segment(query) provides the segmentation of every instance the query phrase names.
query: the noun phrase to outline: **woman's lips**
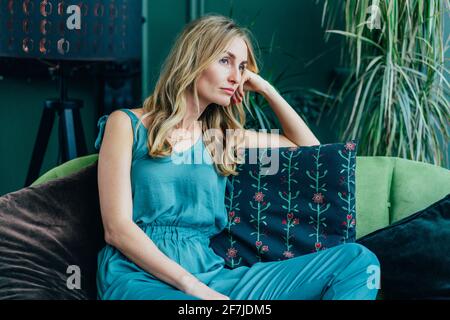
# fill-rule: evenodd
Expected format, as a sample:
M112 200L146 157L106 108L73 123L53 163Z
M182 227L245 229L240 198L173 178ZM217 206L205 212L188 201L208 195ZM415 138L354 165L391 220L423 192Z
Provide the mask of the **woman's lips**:
M222 88L222 90L223 90L229 94L229 95L233 95L234 93L234 91L230 89L226 89Z

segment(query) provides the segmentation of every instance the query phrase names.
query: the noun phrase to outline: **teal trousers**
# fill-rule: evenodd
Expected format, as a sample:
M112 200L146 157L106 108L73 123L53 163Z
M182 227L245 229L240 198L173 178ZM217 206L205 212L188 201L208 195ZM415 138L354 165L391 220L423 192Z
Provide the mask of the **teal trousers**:
M375 254L365 247L356 243L343 244L314 253L296 257L281 261L261 262L256 263L250 267L242 266L235 269L229 269L223 268L214 275L213 280L207 280L208 276L200 275L199 279L215 290L227 296L232 300L376 300L380 279L380 264ZM108 290L106 299L119 299L136 300L147 299L156 300L160 299L169 300L198 300L198 298L186 294L174 287L161 281L152 281L147 278L139 278L130 274L130 279L125 275L123 281L116 281Z

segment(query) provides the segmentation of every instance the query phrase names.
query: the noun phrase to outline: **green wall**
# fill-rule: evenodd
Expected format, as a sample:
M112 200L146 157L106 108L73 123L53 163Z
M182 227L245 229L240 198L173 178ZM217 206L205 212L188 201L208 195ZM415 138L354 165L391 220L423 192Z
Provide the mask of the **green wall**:
M180 32L184 25L187 17L196 15L190 13L190 8L194 8L197 15L212 13L222 14L228 16L232 7L232 17L251 30L260 48L268 48L273 40L273 47L279 47L270 54L266 53L259 56L261 75L266 77L271 71L275 76L289 66L288 74L303 73L298 77L287 79L282 83L283 87L294 85L313 88L323 91L327 90L331 70L339 64L339 57L340 53L338 37L331 37L327 44L324 40L324 30L321 26L322 8L321 1L318 6L315 0L308 0L258 1L254 0L236 1L227 0L205 1L189 1L185 7L177 5L180 1L172 0L155 0L147 3L147 26L144 30L145 38L149 40L144 46L143 95L143 99L151 93L157 80L162 62L167 55L174 41L176 35ZM337 142L337 137L330 129L329 123L330 119L324 116L321 122L320 129L311 124L312 130L321 142L326 143Z
M338 54L336 50L328 52L319 60L305 68L304 64L334 46L333 42L326 44L323 40L323 31L320 26L321 8L315 4L315 0L258 1L254 0L236 1L222 0L206 1L155 0L147 1L143 0L147 22L144 26L142 99L151 92L157 79L163 59L168 53L177 33L179 33L189 18L210 12L228 15L233 5L233 17L241 24L248 26L250 22L256 19L252 29L260 47L268 47L275 32L274 45L280 47L291 56L286 55L280 50L276 50L270 55L262 55L262 74L270 70L276 74L289 65L293 72L306 72L302 77L285 82L288 86L294 82L298 85L315 87L322 90L327 86L329 73L337 63ZM24 184L41 115L43 101L48 98L55 98L58 94L56 83L48 79L38 79L4 78L0 83L0 148L1 152L0 163L0 195L19 190ZM98 87L95 79L80 82L70 80L69 89L69 97L82 99L85 105L81 111L84 130L89 153L95 153L93 146L97 132L96 123ZM51 138L44 159L41 174L58 165L57 122L55 122ZM322 143L334 141L332 133L312 128Z
M339 45L337 36L332 36L327 44L323 39L324 31L320 25L322 10L321 5L317 5L315 0L283 0L279 1L259 0L244 0L240 1L224 0L205 1L199 0L142 0L146 22L143 27L143 57L142 84L136 84L142 92L142 100L152 91L160 71L161 64L172 46L176 35L180 32L187 21L207 13L216 13L228 16L232 7L232 17L241 24L250 28L258 42L259 47L268 47L273 39L273 45L283 49L276 49L270 54L259 55L261 75L265 76L270 72L277 74L289 66L290 73L303 73L300 77L288 79L283 85L297 85L325 91L329 83L330 72L339 64ZM0 76L0 195L19 190L24 184L41 115L44 100L58 96L57 83L49 79L14 77L4 77ZM81 81L69 80L69 97L82 99L84 103L81 114L89 153L95 153L93 146L97 133L97 105L99 89L98 80L91 79ZM57 121L55 121L51 137L44 159L41 174L58 165ZM311 128L322 143L330 143L338 141L329 123L330 119L324 117L319 128L311 124ZM445 40L450 35L449 17L447 14L445 24ZM447 67L450 67L447 56ZM441 143L449 145L448 141Z
M336 39L331 39L328 44L323 41L324 33L320 25L322 10L320 5L316 5L314 0L302 0L266 1L247 0L243 1L218 0L214 1L203 1L204 13L215 13L229 15L230 8L234 7L232 17L242 24L248 27L250 22L255 21L251 29L260 47L268 47L274 34L274 46L279 46L283 49L275 50L271 55L267 54L262 56L263 60L262 72L271 70L275 73L281 72L288 65L292 67L292 72L305 72L304 76L295 80L286 81L287 84L295 83L299 85L310 86L320 89L324 89L328 83L329 72L337 63L338 49L329 51L333 46L337 46ZM165 1L159 0L154 0L148 3L148 27L146 31L148 35L148 54L144 54L144 64L146 55L151 62L148 69L148 85L144 87L144 96L150 93L156 81L161 63L169 51L176 35L183 27L188 12L186 7L178 6L177 10L172 10L181 2L174 0ZM304 64L321 54L325 54L321 59L305 68Z
M0 196L24 187L26 177L43 109L43 102L47 99L55 98L59 95L56 82L50 80L4 78L0 83L0 148L1 152L0 163ZM82 118L88 152L93 153L94 136L96 132L96 107L97 91L95 79L91 81L70 81L68 86L69 90L69 98L83 99L84 105L80 112ZM45 154L41 170L41 174L45 172L58 164L58 117L55 117L52 133Z
M323 39L324 32L320 25L322 10L321 6L316 4L316 0L301 0L263 1L249 0L242 1L220 0L210 1L192 0L188 1L172 0L142 0L146 19L143 29L143 55L142 88L142 100L151 92L157 79L163 59L167 55L176 35L190 18L194 18L204 13L215 13L228 15L233 6L232 17L242 24L250 28L258 42L259 47L268 47L273 39L273 45L282 48L260 56L262 75L267 75L269 71L278 75L287 65L293 73L302 73L302 76L285 81L283 85L295 85L309 87L324 91L327 87L331 70L339 64L339 53L337 37L331 37L327 44ZM24 184L42 111L43 100L58 96L57 83L48 79L16 77L4 77L0 76L0 195L20 189ZM98 81L94 79L80 81L74 80L69 81L69 97L82 99L84 103L81 113L89 153L95 153L93 146L97 132L96 124L97 118ZM40 174L58 165L57 121L55 122ZM312 124L311 128L323 144L338 141L329 123L330 119L324 117L318 129ZM446 14L444 40L450 36L450 19ZM450 151L450 142L442 140L442 145L448 145L447 167L449 167ZM450 64L447 51L446 66L450 69Z

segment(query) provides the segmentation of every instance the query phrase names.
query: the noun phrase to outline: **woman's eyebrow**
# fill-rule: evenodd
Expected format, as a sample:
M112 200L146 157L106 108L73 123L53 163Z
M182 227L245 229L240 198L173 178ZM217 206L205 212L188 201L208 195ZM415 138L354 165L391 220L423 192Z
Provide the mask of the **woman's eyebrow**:
M227 53L229 55L234 59L236 59L236 56L232 53L228 51L224 52ZM241 63L242 64L246 64L249 62L246 60Z

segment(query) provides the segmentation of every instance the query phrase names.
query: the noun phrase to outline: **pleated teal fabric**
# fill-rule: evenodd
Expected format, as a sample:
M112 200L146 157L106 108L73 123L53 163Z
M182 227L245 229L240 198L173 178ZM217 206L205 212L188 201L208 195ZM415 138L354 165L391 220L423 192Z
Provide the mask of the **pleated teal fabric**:
M130 117L134 134L132 162L130 174L133 200L133 220L149 237L161 251L207 285L234 300L301 299L375 299L378 290L367 288L367 265L379 265L376 256L366 248L357 244L344 244L327 250L282 261L256 263L250 267L244 266L228 270L223 259L210 248L210 239L222 231L227 225L228 221L224 198L227 178L217 172L201 137L189 149L161 158L153 158L148 155L147 140L147 130L141 123L138 128L138 117L129 109L120 109ZM108 244L98 253L97 286L98 294L97 298L101 300L154 300L158 299L173 300L186 300L197 299L160 280L137 265L116 248ZM95 142L95 149L100 148L108 115L104 115L98 120L99 134ZM345 280L339 282L339 277Z

